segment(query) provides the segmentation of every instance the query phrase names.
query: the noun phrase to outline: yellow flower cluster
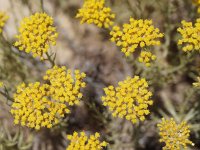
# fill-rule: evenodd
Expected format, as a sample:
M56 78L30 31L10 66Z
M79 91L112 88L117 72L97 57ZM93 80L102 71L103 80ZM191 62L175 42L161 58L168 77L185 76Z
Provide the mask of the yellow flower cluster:
M194 4L198 7L198 11L196 12L200 13L200 0L192 0Z
M50 128L54 125L58 124L60 120L64 117L64 115L70 113L69 106L73 105L78 104L80 99L83 96L80 92L80 88L85 86L85 82L82 81L86 74L80 73L77 69L75 72L74 79L70 70L66 71L66 67L59 67L55 66L54 68L47 70L44 79L47 81L46 84L41 84L40 82L30 83L27 87L24 83L18 86L15 94L14 95L14 101L12 105L11 113L14 117L14 124L20 124L23 126L27 126L31 128L34 128L38 130L42 127Z
M149 114L150 112L148 108L148 106L153 104L153 101L149 99L152 95L152 94L148 89L148 85L147 81L143 78L138 77L140 76L136 76L132 78L131 77L127 77L127 79L123 81L118 83L118 87L114 88L115 87L111 86L104 88L104 89L106 96L102 97L103 104L104 106L108 106L110 111L111 111L113 116L115 117L117 116L121 118L125 118L133 123L135 123L139 120L143 121L145 120L145 116Z
M188 22L184 21L180 22L182 23L182 29L181 27L176 30L181 34L182 37L183 38L178 40L178 45L183 45L183 51L187 52L188 50L188 52L194 50L198 50L199 52L200 48L200 41L199 37L200 31L200 19L197 19L195 25L194 23L194 27L192 23L193 22Z
M92 23L94 24L101 28L102 27L108 28L113 25L113 21L111 21L115 18L115 14L112 13L110 8L109 7L105 7L105 0L85 0L83 6L79 11L76 16L76 18L81 18L81 24L87 22L85 23L92 24Z
M173 118L167 120L163 118L161 123L160 123L157 125L160 131L159 130L159 134L161 137L160 142L164 142L165 143L165 147L164 145L163 150L181 150L181 147L184 147L186 150L187 144L194 145L188 138L189 138L189 132L190 134L189 126L185 123L187 122L181 122L180 124L176 124L176 123Z
M45 81L49 81L50 83L50 87L49 92L53 99L58 100L62 102L66 102L71 106L79 103L79 99L82 98L82 93L80 93L80 89L85 87L86 83L82 81L86 76L86 74L84 73L80 73L79 69L74 71L74 76L72 76L72 72L70 69L66 70L66 67L59 67L55 66L51 69L47 70L46 75L43 77Z
M132 18L130 18L130 22L129 24L125 24L124 23L122 31L121 28L118 26L114 26L111 32L110 33L111 37L111 41L115 42L117 46L121 46L122 47L121 50L126 56L128 56L136 50L136 48L140 47L142 48L146 46L159 45L160 43L161 42L156 39L163 37L163 35L164 34L160 33L159 29L154 27L152 24L152 20L145 20L139 19L141 20L136 20Z
M104 149L102 148L107 146L107 143L105 141L101 142L99 141L100 135L99 133L95 133L95 135L90 135L89 139L84 132L79 133L75 132L74 131L73 135L69 135L67 136L68 140L72 141L71 142L70 145L65 149L68 150L100 150Z
M64 113L69 113L70 111L64 103L60 103L59 101L54 101L49 98L49 91L48 93L49 85L47 84L42 84L38 82L37 82L33 84L31 83L27 86L23 83L17 87L17 91L14 95L14 101L12 105L11 114L14 115L14 123L17 124L21 123L22 126L27 126L31 128L34 128L38 130L42 127L44 127L51 128L53 125L58 123L60 118L64 117Z
M58 35L57 31L56 33L56 29L53 25L53 18L49 16L45 13L35 13L35 14L25 18L22 21L19 28L19 32L20 34L15 37L19 40L15 42L14 45L15 46L19 48L19 50L24 51L27 53L32 53L33 55L33 57L40 57L42 61L44 59L43 54L47 53L50 46L56 44L56 39Z
M156 58L157 57L150 52L146 51L141 51L140 55L138 59L139 59L139 62L143 63L147 66L145 67L150 67L151 63L152 60L153 62Z
M200 87L200 77L197 77L197 82L193 83L193 86L196 87Z
M5 23L8 19L9 18L6 14L5 12L0 12L0 32L1 34L3 30L1 29L4 27Z

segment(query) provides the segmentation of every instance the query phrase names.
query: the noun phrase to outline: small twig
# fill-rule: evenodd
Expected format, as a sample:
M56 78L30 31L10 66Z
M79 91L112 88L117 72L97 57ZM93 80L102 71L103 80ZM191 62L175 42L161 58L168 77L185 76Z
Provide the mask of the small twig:
M41 10L43 13L44 11L44 4L43 0L40 0Z
M180 66L179 64L178 66L171 68L173 69L168 69L164 72L162 73L165 75L171 74L178 71L179 70L180 70L186 66L186 64L187 66L189 62L190 63L195 59L191 56L193 55L188 55L186 59L186 61L182 59L181 60Z
M55 55L53 59L51 58L52 54L51 56L47 53L46 52L47 60L51 63L51 67L53 67L55 64Z
M14 8L15 4L13 3L16 3L12 1L14 0L9 0L10 4L10 6L9 10L12 14L14 17L13 16L14 20L15 28L17 31L18 27L18 21L17 16L14 10L16 10Z
M5 85L4 86L4 91L0 91L0 95L4 96L6 98L7 102L7 103L10 107L10 104L8 102L9 101L13 102L14 100L10 95Z
M132 6L130 1L128 0L126 0L128 8L132 13L135 17L135 14L136 16L134 8Z
M19 53L15 52L12 48L14 48L14 46L5 38L3 34L0 36L0 46L2 49L6 49L7 50L11 53L16 55L17 56L21 58L25 58Z
M6 105L7 103L10 107L11 105L7 102L9 101L13 102L14 100L14 99L10 97L10 96L5 93L1 91L0 90L0 94L6 98L7 100Z
M102 120L102 121L105 125L107 122L107 121L104 115L95 108L95 104L93 102L92 104L88 102L86 102L84 103L98 115L94 117L101 120Z

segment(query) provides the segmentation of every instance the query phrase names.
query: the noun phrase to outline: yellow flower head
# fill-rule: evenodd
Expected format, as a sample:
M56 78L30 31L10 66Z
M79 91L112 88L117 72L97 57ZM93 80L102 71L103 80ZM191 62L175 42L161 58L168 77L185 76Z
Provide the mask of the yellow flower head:
M35 13L35 14L25 18L22 21L19 28L19 35L18 35L15 37L19 40L15 42L14 45L15 46L19 48L19 50L24 51L27 53L32 53L33 55L33 57L40 57L42 61L44 59L43 54L47 53L50 46L56 44L56 41L58 34L56 31L56 29L53 25L53 18L49 16L45 13Z
M176 30L181 34L182 38L178 40L178 45L182 45L183 46L182 50L186 52L189 52L193 50L198 50L199 52L200 48L200 41L199 37L200 31L200 19L197 19L195 25L194 23L194 27L192 23L193 22L188 22L184 21L180 22L182 23L182 28L180 27Z
M47 70L46 75L42 78L45 78L43 79L50 82L50 86L49 95L51 95L53 99L58 100L62 102L66 102L71 106L79 103L80 98L82 98L82 94L80 91L80 89L85 87L86 83L82 81L86 76L86 74L84 73L80 73L80 70L75 70L73 75L72 72L72 71L68 69L68 70L63 66L64 67L59 67L55 66L51 69Z
M41 127L45 127L50 128L54 125L58 124L60 120L65 116L63 115L70 113L70 111L68 107L79 103L80 98L82 97L82 93L80 92L80 88L85 87L85 82L82 81L86 75L78 70L76 69L73 77L69 69L66 74L66 67L59 67L55 66L51 69L47 70L46 75L43 77L47 84L41 84L40 82L30 83L27 87L24 83L18 86L15 94L14 95L14 101L12 105L11 113L13 114L14 118L14 123L19 125L19 123L23 126L27 126L31 128L40 129Z
M105 7L105 0L85 0L83 6L79 11L76 16L76 18L81 18L81 24L87 22L85 23L92 24L92 23L94 24L101 28L102 27L109 28L112 24L113 26L113 21L111 21L115 18L115 14L112 13L110 8L109 7Z
M160 33L159 29L154 27L152 24L152 20L145 20L139 19L141 20L136 20L132 18L130 18L130 23L128 24L124 24L122 29L118 26L114 26L111 32L110 33L111 37L111 41L115 42L117 46L121 46L122 47L121 50L126 56L130 56L130 54L134 52L136 48L140 47L141 48L142 48L146 46L159 45L160 43L161 42L156 39L163 37L163 35L164 34Z
M14 101L12 105L11 112L11 113L14 117L14 123L16 124L20 124L23 126L27 126L31 128L34 128L38 130L42 127L45 127L50 128L54 125L58 123L63 116L64 118L64 114L68 114L70 111L67 107L67 105L58 101L51 99L49 94L48 92L49 88L49 84L43 84L43 85L39 82L37 82L33 84L32 83L27 86L23 83L17 87L17 91L14 95Z
M2 29L4 26L9 17L7 16L5 12L0 12L0 32L1 34L3 30Z
M194 145L188 138L190 133L189 126L184 121L177 125L173 118L167 120L163 118L161 123L160 123L157 125L160 131L159 132L160 138L161 136L160 142L164 142L165 143L165 147L164 145L163 150L181 150L181 147L185 147L183 148L187 149L187 144Z
M73 135L69 135L67 136L68 140L70 140L71 141L69 145L66 149L67 150L100 150L104 149L102 148L107 146L107 143L105 141L101 142L99 141L100 135L99 133L95 133L95 135L90 135L90 137L87 137L85 133L83 132L80 133L74 132Z
M113 116L115 117L117 116L121 118L125 118L133 123L135 123L139 120L143 121L145 120L145 116L149 114L150 113L148 107L148 106L153 104L153 101L149 99L152 95L152 94L148 89L148 85L147 81L143 78L138 77L140 76L136 76L132 78L131 77L127 77L127 79L123 81L118 83L118 87L114 88L113 86L110 86L104 89L106 96L102 97L103 104L104 106L108 106L110 111L111 111Z
M146 51L142 51L140 54L139 58L139 62L143 63L147 66L145 67L150 67L152 60L153 62L156 58L157 57L150 52Z

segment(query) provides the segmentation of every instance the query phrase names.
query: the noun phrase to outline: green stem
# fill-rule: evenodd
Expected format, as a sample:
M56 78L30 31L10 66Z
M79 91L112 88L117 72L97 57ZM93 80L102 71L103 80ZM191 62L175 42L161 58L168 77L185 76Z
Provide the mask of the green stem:
M51 63L51 67L53 67L55 64L55 59L54 61L48 53L46 53L47 57L47 60Z
M175 72L182 69L183 68L189 63L191 63L194 59L195 58L191 55L188 55L186 58L186 62L185 60L181 60L181 61L180 65L177 66L170 69L167 69L167 70L163 72L165 76L166 75L167 75Z
M138 144L139 138L140 127L139 129L140 125L140 122L139 122L134 125L133 126L133 132L134 146L136 148L138 148L139 142Z
M4 96L7 100L7 103L10 107L10 104L8 102L9 101L13 102L15 100L12 98L7 94L1 91L0 90L0 95Z
M41 10L43 13L44 11L44 4L43 0L40 0Z
M10 51L10 53L12 53L20 57L22 57L20 54L12 50L13 45L7 40L6 39L3 34L2 36L1 34L0 39L0 46L2 49L6 49Z
M134 16L136 16L134 8L132 6L130 1L128 0L126 0L128 8Z
M105 125L107 122L107 121L104 115L97 110L97 108L95 108L94 104L88 103L90 102L85 102L86 105L95 112L97 116L94 117L98 119L100 119Z

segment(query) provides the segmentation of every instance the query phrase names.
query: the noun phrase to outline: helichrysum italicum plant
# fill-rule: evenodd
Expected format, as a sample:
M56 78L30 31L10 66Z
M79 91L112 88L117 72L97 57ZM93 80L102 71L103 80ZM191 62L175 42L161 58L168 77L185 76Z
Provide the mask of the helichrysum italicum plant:
M65 114L71 113L70 112L69 106L71 106L79 103L79 101L82 96L80 89L85 86L85 82L82 81L86 75L84 73L80 73L80 71L76 70L73 77L70 70L66 71L66 67L60 67L54 66L53 68L46 71L44 78L47 82L46 84L42 84L39 82L31 83L27 86L23 83L17 87L17 91L14 95L14 103L13 101L11 112L14 117L14 124L20 124L23 126L27 126L31 128L40 129L41 127L45 127L50 128L54 125L58 124Z
M173 118L169 119L168 120L163 118L161 123L160 123L157 125L159 130L159 134L161 138L160 137L160 142L164 142L165 143L165 147L164 145L163 150L181 150L181 148L183 148L187 149L187 145L195 145L188 139L190 135L189 125L185 122L184 121L179 124L176 123Z
M98 133L93 134L95 135L91 135L88 137L84 132L76 133L78 132L74 132L72 135L68 135L67 138L71 141L69 145L66 149L67 150L102 150L104 146L105 148L107 145L106 141L100 142L99 137L100 139L100 134Z
M80 73L79 69L74 71L74 75L71 73L73 73L70 69L66 70L66 67L63 66L63 67L54 66L53 68L46 71L46 75L42 78L45 78L43 79L50 82L50 87L49 92L53 99L58 100L62 102L66 102L70 105L74 105L79 103L80 98L82 98L82 94L80 91L80 89L85 87L86 83L82 81L86 76L86 74L84 73Z
M7 16L5 12L0 12L0 32L1 34L3 30L2 30L5 24L9 17Z
M108 28L113 25L113 19L115 18L115 14L112 13L110 8L109 7L105 7L105 0L84 0L84 3L82 8L80 9L79 10L76 16L76 18L81 18L81 24L84 23L92 24L92 23L96 25L101 28L101 27Z
M150 52L146 51L141 51L139 58L138 57L139 62L143 63L148 67L152 64L150 63L156 59L156 58L157 57Z
M113 27L111 32L110 33L111 37L111 41L115 42L117 46L121 46L121 50L126 56L130 56L138 47L142 48L151 46L156 45L160 45L160 41L158 39L164 36L162 35L164 34L160 33L159 29L154 27L152 24L152 20L141 20L143 19L138 20L131 18L130 19L130 23L126 24L123 24L123 27L122 30L119 26L115 26Z
M40 129L41 127L45 127L50 128L54 125L58 123L60 118L64 117L64 114L69 113L70 111L67 107L67 105L58 101L53 100L50 98L49 91L49 85L47 84L43 84L43 85L39 82L35 82L37 83L30 83L28 86L23 83L17 87L17 91L14 95L14 101L12 105L11 112L11 113L14 117L14 123L16 124L20 124L23 126L27 126L31 128Z
M40 57L42 61L44 58L44 54L47 53L51 45L55 45L58 34L55 27L53 25L53 18L49 16L45 13L35 13L35 14L25 18L22 21L19 28L19 35L16 36L17 40L18 39L13 45L19 48L19 50L24 51L27 53L32 53L33 57Z
M191 50L195 50L199 51L200 49L200 41L199 37L200 31L200 19L197 19L195 25L194 23L194 27L192 22L186 22L185 20L180 23L182 23L182 27L180 27L176 30L180 33L182 38L178 40L178 45L182 45L183 46L182 50L186 52L193 51Z
M153 93L148 90L148 85L147 81L143 78L138 77L140 76L136 76L132 78L127 76L126 80L119 82L117 87L110 86L105 88L104 89L106 96L102 97L103 104L104 106L108 106L110 111L111 111L113 116L116 117L125 118L133 123L135 123L139 120L143 121L145 120L145 116L149 114L150 112L148 107L153 104L153 101L150 99Z

